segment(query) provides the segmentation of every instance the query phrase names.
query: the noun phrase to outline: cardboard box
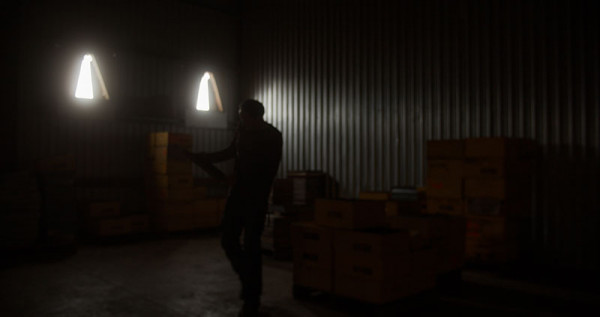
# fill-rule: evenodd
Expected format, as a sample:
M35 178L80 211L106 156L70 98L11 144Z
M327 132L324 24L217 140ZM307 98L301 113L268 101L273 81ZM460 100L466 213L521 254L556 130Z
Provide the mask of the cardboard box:
M466 159L464 163L464 178L511 178L515 179L520 178L529 178L532 174L532 162L528 160L508 159L500 158L490 158L486 159Z
M341 228L364 228L385 227L385 202L381 201L343 200L317 199L315 203L315 222L320 225Z
M359 198L357 199L364 200L383 200L385 201L390 200L390 193L388 192L359 192Z
M455 199L433 198L427 198L427 207L426 212L432 214L441 214L461 216L465 214L465 205L463 199Z
M376 279L369 277L359 277L355 275L351 275L338 272L335 272L334 283L334 293L337 295L359 300L360 301L376 304L382 304L395 301L404 297L415 293L411 275L392 275L385 279Z
M170 161L185 161L190 162L190 161L185 154L184 149L179 147L171 146L163 146L159 147L154 147L152 157L156 160L165 161L169 160Z
M160 174L187 174L192 175L192 165L191 161L174 161L166 160L168 161L160 160L155 160L150 162L151 170L152 172Z
M152 200L158 200L168 202L191 202L195 200L204 199L206 198L207 191L207 187L201 187L183 188L171 189L164 187L156 187L148 190L148 198Z
M446 230L444 222L445 218L431 215L398 215L400 216L389 217L387 218L389 226L394 229L416 230L426 239L437 239L443 236Z
M439 178L427 177L427 196L435 198L448 198L461 199L464 193L463 186L463 178Z
M486 246L500 244L508 242L523 241L530 239L530 228L531 224L530 219L501 217L467 216L466 239L468 243L476 244L479 246Z
M193 145L193 138L191 134L178 133L166 132L157 132L152 134L154 139L154 146L159 147L173 146L177 146L186 149L191 149Z
M120 202L116 201L110 202L94 202L89 204L88 213L88 217L93 218L98 218L115 217L120 214Z
M514 243L501 243L490 245L481 246L479 244L467 242L465 254L466 260L472 263L477 263L498 264L505 263L517 260L519 256L519 247Z
M466 207L467 215L480 216L500 216L523 217L527 217L531 216L532 207L531 206L531 201L527 200L505 200L493 198L471 198L467 200Z
M463 171L464 165L463 160L437 159L431 159L427 161L427 176L432 178L443 179L459 179L463 177Z
M466 140L465 145L465 158L530 158L534 156L535 152L535 144L532 140L526 139L519 139L499 137L495 137L491 138L471 138Z
M353 275L364 276L369 275L375 278L382 278L388 265L396 266L397 271L399 269L398 265L405 265L394 262L406 262L409 255L410 233L406 230L384 230L373 232L364 231L336 230L334 236L334 261L335 271L338 272ZM356 267L368 267L368 271L357 271Z
M318 226L313 223L293 223L291 229L291 236L293 248L294 270L294 283L300 285L330 292L333 291L333 230L329 228Z
M465 196L469 198L491 198L500 199L523 200L527 200L531 198L532 192L532 184L530 179L465 179Z
M427 140L427 159L463 159L465 154L465 140Z
M150 181L150 185L161 188L178 189L182 189L186 188L189 189L193 188L194 182L193 176L190 172L189 174L156 174Z

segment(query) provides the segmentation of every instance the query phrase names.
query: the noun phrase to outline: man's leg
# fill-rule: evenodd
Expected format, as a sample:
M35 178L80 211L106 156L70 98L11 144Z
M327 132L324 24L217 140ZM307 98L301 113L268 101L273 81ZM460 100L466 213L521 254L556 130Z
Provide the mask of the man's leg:
M223 235L222 236L221 243L226 255L235 271L243 283L243 252L240 243L240 238L244 222L244 218L242 212L240 200L230 196L227 201L224 213L222 224Z
M245 223L244 234L243 259L243 282L242 297L246 303L259 305L262 291L262 257L261 238L264 227L265 215L263 208L252 207L248 206L253 209L246 210L248 216Z

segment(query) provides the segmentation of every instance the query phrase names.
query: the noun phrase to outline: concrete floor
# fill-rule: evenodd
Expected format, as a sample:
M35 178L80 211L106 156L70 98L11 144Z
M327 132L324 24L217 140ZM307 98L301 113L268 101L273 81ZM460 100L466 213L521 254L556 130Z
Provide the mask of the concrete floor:
M74 254L58 258L38 257L3 267L0 271L0 316L236 316L241 303L238 299L239 283L220 248L218 234L213 232L163 237L159 239L142 239L81 245ZM264 289L262 315L269 316L369 316L425 315L430 316L459 314L468 316L541 315L545 316L572 315L583 311L598 310L600 295L537 285L518 281L502 279L485 272L463 271L464 284L460 292L449 294L431 292L384 306L376 307L325 295L297 301L292 295L292 262L277 261L265 256L264 273Z

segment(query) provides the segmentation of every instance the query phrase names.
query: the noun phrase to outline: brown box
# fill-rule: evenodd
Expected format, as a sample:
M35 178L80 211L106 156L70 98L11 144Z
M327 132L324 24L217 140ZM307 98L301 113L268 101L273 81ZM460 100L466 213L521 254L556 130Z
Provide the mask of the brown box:
M479 216L502 216L527 217L531 215L531 201L527 200L507 200L492 198L472 198L468 199L467 198L466 209L468 215Z
M194 182L193 174L189 173L190 174L156 174L152 179L150 185L161 188L178 189L189 189L193 188Z
M334 293L337 295L355 299L369 303L382 304L395 301L409 295L416 293L414 289L415 282L415 278L408 274L400 275L402 271L392 269L393 262L387 265L386 273L390 274L383 279L378 279L368 276L364 277L336 272L334 276ZM357 267L356 271L363 271L368 272L368 268Z
M88 217L92 218L113 217L120 215L120 202L116 201L114 202L94 202L89 204Z
M461 216L465 214L465 207L463 199L455 199L433 198L427 198L427 213L434 214L443 214Z
M434 272L417 271L414 267L413 253L409 252L409 232L404 230L390 233L376 233L341 230L336 230L334 240L334 290L335 294L373 303L383 303L393 301L416 292L426 284L426 275L429 275L429 288L434 286Z
M465 146L465 140L428 140L427 143L427 158L430 159L436 158L441 159L460 159L464 158Z
M463 177L463 172L464 164L463 160L437 159L429 159L427 162L427 176L432 178L443 179L459 179Z
M329 228L318 226L313 223L293 223L291 229L291 236L293 248L294 270L294 282L295 284L329 292L333 291L333 230Z
M481 247L491 245L501 244L507 242L514 242L524 240L529 238L530 226L530 222L528 219L518 218L496 217L491 216L487 217L483 216L467 216L466 239L468 243L476 244Z
M174 146L172 145L181 147L185 149L191 149L193 144L193 138L191 134L178 133L166 132L157 132L153 133L154 139L154 146L159 147Z
M526 200L531 198L532 190L532 184L530 179L465 179L465 196L469 198L485 198Z
M341 228L366 228L381 227L385 226L385 202L381 201L351 200L342 200L318 199L315 203L315 222L320 225Z
M336 272L365 276L365 272L358 271L352 266L367 266L371 269L370 275L376 278L382 277L385 270L384 266L396 261L405 261L409 254L410 234L407 230L395 230L382 233L361 231L341 230L336 230L334 236L334 264Z
M179 188L175 189L171 189L164 187L157 187L149 189L148 194L150 199L163 201L170 202L190 202L195 200L204 199L206 198L207 188L205 187Z
M508 157L513 158L528 158L533 157L535 150L535 144L532 140L524 139L519 139L499 137L494 137L492 138L471 138L466 140L465 145L465 157L470 158L504 158Z
M359 192L359 196L358 199L363 200L386 200L384 201L390 200L390 193L388 192L361 192L363 191Z
M445 232L444 218L442 217L427 215L398 215L400 216L389 217L387 218L389 226L394 229L416 230L426 239L436 239L442 237Z
M427 196L437 198L450 198L461 199L463 196L463 179L459 178L439 178L427 177Z
M172 146L162 146L160 147L154 147L152 151L153 151L152 157L156 160L165 161L169 160L170 161L186 161L191 162L186 156L183 148Z
M192 174L192 165L191 161L181 161L159 160L151 161L151 169L154 173L163 174Z
M524 178L531 177L532 173L532 160L495 158L487 158L485 159L466 159L464 163L464 177L467 178Z

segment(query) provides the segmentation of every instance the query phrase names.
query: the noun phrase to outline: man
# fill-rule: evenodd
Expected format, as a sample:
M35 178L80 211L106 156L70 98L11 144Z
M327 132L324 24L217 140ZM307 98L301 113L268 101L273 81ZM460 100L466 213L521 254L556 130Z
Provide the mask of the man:
M260 298L262 290L262 260L261 239L271 186L276 175L281 158L282 146L282 135L277 129L263 120L264 108L262 104L255 100L247 100L239 106L240 125L233 141L227 149L213 153L189 153L190 158L201 165L218 162L235 158L235 176L226 205L222 225L223 231L222 246L234 270L239 276L242 286L241 298L245 301L240 316L257 316L260 303ZM240 244L240 235L244 232L243 245Z

